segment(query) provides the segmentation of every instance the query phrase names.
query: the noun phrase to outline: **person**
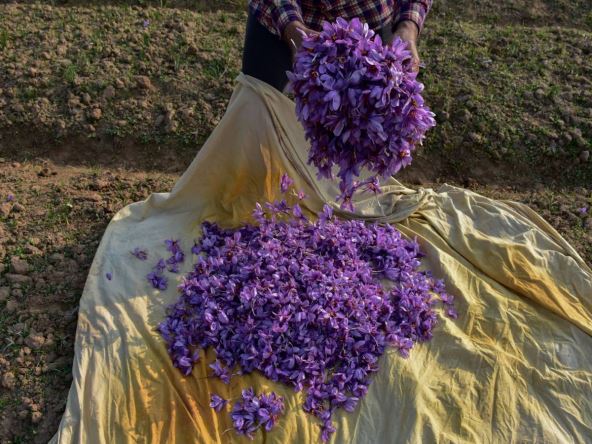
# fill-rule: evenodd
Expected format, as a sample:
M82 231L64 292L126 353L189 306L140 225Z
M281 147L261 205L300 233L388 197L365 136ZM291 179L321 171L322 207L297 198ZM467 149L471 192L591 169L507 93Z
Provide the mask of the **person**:
M265 82L283 92L288 80L285 73L291 69L294 56L302 40L301 30L307 35L318 33L322 28L322 21L333 21L339 17L349 20L356 17L367 23L385 42L391 42L396 35L408 42L413 58L413 68L418 71L420 61L417 49L417 41L427 14L432 4L432 0L255 0L250 0L242 62L242 72Z

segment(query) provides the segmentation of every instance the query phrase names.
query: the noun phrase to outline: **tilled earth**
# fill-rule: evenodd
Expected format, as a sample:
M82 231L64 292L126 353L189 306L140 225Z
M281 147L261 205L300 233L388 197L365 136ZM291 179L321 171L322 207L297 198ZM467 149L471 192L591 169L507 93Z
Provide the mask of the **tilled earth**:
M0 442L46 442L57 429L69 388L78 302L95 249L110 218L126 204L146 198L150 193L169 190L223 114L239 69L245 14L244 1L188 2L181 0L100 0L88 2L70 0L0 4ZM443 182L457 184L494 198L525 202L537 211L574 245L588 263L592 263L592 11L586 1L566 2L507 0L494 8L487 1L457 2L443 0L436 2L424 32L421 51L426 67L422 74L428 100L440 122L413 164L401 177L410 184L436 187Z

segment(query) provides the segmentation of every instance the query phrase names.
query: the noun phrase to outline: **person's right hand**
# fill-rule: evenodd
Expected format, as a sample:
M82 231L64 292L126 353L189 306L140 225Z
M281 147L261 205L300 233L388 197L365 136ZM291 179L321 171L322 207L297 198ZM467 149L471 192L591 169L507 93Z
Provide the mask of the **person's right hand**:
M305 26L302 22L298 21L291 21L286 27L282 36L283 40L287 43L291 50L293 59L295 56L297 51L300 47L302 43L303 39L303 33L308 36L316 35L320 34L319 33Z

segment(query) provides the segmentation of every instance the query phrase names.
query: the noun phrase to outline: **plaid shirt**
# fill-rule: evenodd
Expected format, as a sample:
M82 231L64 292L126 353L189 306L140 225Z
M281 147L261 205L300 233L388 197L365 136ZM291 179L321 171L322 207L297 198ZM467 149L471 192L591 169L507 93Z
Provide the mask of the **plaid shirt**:
M377 30L391 23L394 26L404 20L413 21L421 32L425 17L432 4L432 0L335 0L249 0L249 10L261 24L274 34L281 36L286 26L293 21L300 21L313 30L321 30L322 21L333 21L338 17L349 19L358 17L373 29Z

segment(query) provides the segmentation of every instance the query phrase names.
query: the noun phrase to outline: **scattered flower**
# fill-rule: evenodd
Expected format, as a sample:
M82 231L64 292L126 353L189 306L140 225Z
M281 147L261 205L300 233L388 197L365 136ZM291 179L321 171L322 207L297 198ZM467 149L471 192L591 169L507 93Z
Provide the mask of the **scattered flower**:
M228 401L219 396L215 394L211 395L210 407L214 409L217 413L218 412L222 411L225 407L227 405Z
M158 273L153 271L146 276L147 279L155 289L164 290L166 290L168 283L168 281L166 277L161 274Z
M171 256L165 261L168 266L168 272L179 273L179 264L183 262L185 256L180 246L178 240L166 240L165 243L169 252L171 252Z
M107 272L106 275L107 280L111 281L112 279L112 274L111 272Z
M130 252L130 253L138 259L143 261L147 259L148 258L148 254L147 251L138 247L135 248L135 249Z
M164 259L160 258L157 262L153 268L153 271L149 273L146 277L151 284L153 288L161 290L165 290L168 286L168 282L167 278L162 274L166 268L166 263Z
M286 193L286 192L293 183L293 181L288 175L284 173L281 177L280 182L280 189L282 193Z
M142 24L144 28L148 28L150 24L150 20L146 19L144 19L142 23Z
M9 193L6 198L5 201L6 202L13 202L15 200L15 196L11 193Z
M589 209L586 205L585 207L579 208L578 209L578 213L583 216L584 214L585 216L588 212L588 208Z

